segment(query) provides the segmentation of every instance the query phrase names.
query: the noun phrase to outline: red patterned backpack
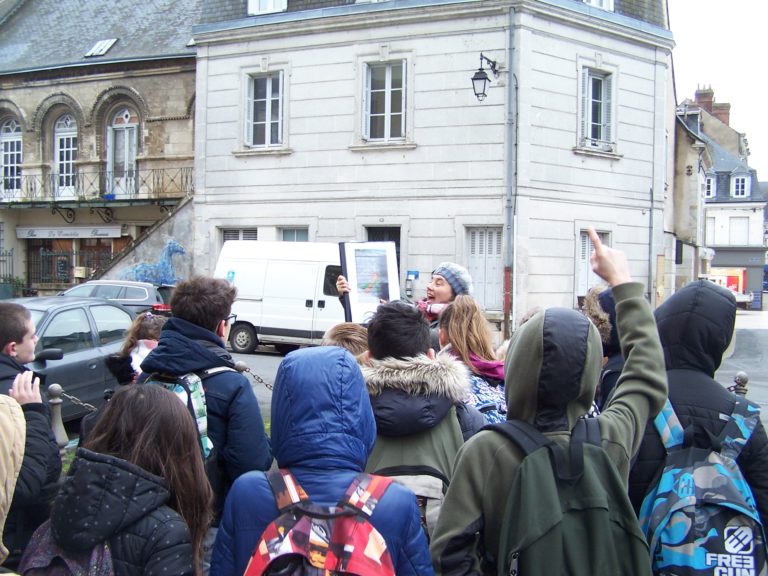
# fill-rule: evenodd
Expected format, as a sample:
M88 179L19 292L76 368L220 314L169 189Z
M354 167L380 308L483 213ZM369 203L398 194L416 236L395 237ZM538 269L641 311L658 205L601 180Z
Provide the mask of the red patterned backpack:
M389 478L362 473L357 476L336 506L326 507L313 504L289 471L285 469L266 473L280 514L263 532L243 576L280 575L318 575L395 576L395 570L384 539L369 521L375 507L393 480Z

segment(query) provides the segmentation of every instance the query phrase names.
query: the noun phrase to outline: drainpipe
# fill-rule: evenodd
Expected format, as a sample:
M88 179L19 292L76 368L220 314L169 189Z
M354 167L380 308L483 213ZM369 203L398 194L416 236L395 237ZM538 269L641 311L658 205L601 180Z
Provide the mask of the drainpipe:
M516 302L514 268L516 250L514 232L516 205L517 183L516 155L517 149L518 88L516 74L517 64L514 60L514 8L510 8L509 17L508 52L507 60L509 65L506 123L506 142L505 159L506 171L504 216L505 220L504 239L504 268L503 337L507 340L511 335L511 320L514 316Z

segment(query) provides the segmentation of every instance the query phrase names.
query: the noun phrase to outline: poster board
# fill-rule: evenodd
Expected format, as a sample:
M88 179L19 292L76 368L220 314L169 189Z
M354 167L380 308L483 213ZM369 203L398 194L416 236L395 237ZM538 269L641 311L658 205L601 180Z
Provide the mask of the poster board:
M341 242L339 245L342 274L346 277L351 291L343 298L346 322L366 323L376 310L381 301L400 300L400 291L395 242Z

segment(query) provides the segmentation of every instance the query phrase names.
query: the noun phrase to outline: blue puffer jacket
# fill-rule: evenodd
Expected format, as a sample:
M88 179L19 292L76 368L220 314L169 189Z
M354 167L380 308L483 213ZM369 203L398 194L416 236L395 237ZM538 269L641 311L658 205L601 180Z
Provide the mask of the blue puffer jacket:
M259 405L246 376L231 370L205 378L204 382L207 410L208 434L225 465L227 474L232 480L249 471L269 469L272 461L271 449L266 435ZM232 368L234 363L222 340L211 331L179 318L172 318L164 325L157 347L149 353L140 366L145 374L159 373L177 376L190 372L200 372L211 368L223 366Z
M314 503L325 506L336 505L357 474L363 470L376 439L376 427L366 386L359 368L352 355L339 347L320 347L299 350L288 355L281 364L277 374L272 399L272 442L279 467L289 469ZM243 574L250 557L267 525L279 515L268 481L263 473L250 473L239 478L229 493L213 552L211 576L231 576ZM433 575L426 539L422 530L415 498L408 489L392 483L373 512L371 522L385 539L398 576Z

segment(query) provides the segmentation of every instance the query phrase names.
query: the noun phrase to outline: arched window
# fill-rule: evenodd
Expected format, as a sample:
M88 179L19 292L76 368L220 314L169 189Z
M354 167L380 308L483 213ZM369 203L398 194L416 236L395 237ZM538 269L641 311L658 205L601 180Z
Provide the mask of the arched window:
M0 174L2 178L0 182L0 190L5 198L18 196L21 190L22 160L22 134L21 127L14 117L0 122Z
M137 113L127 107L120 107L113 115L107 131L107 167L110 185L110 192L116 196L133 196L135 192L136 175L137 132L139 120Z
M75 197L76 173L75 163L77 159L77 123L71 114L65 113L56 120L54 127L54 157L57 189L56 196L61 197Z

